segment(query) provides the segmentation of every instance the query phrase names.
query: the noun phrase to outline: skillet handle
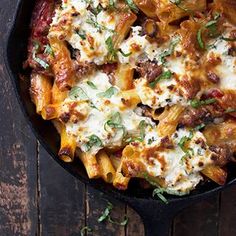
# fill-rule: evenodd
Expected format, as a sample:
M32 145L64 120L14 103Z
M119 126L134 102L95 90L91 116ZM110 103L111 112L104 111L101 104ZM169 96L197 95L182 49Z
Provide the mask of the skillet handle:
M145 230L145 236L168 236L170 235L170 231L174 217L176 216L178 212L192 203L192 201L185 201L185 200L177 202L171 202L167 204L161 202L157 200L144 200L136 199L129 202L129 205L139 214L143 221Z

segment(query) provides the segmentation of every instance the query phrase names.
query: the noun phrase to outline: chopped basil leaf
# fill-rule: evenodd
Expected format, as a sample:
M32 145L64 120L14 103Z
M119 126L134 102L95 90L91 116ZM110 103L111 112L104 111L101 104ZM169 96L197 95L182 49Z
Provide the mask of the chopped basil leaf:
M82 100L88 100L89 98L88 96L81 87L76 86L74 87L70 90L69 95L70 99L76 100L74 99L80 98Z
M103 29L104 30L114 33L115 31L104 26L99 24L96 20L97 19L92 18L88 18L90 19L87 19L86 23L90 24L91 25L95 28L97 28L100 33Z
M122 129L123 131L123 136L125 136L126 130L124 126L123 124L122 126L122 120L121 116L119 112L117 112L104 124L104 128L107 132L107 126L111 127L109 128Z
M153 197L157 196L160 200L166 204L168 204L168 200L163 196L163 194L165 191L163 188L159 187L157 189L156 187L153 191L152 197L153 195Z
M190 133L188 137L187 136L183 136L180 140L178 144L178 145L181 149L182 151L186 153L182 158L187 157L185 156L192 157L190 156L195 154L194 153L192 149L190 148L187 149L185 146L186 144L186 142L190 141L193 137L193 133L191 130Z
M197 126L193 129L197 131L202 129L207 125L203 124L201 124Z
M153 136L152 138L148 139L148 145L152 144L155 140Z
M123 226L127 225L129 219L125 214L123 221L119 222L114 220L109 216L108 215L108 220L110 223L118 225Z
M125 57L129 57L132 53L133 52L125 53L120 49L119 52Z
M126 4L128 5L130 9L136 13L138 13L139 9L138 8L133 1L134 0L125 0Z
M110 213L113 208L113 207L112 203L108 202L108 204L106 208L102 214L98 219L98 222L102 222L107 219L108 219L108 217Z
M96 85L92 82L91 81L87 81L87 84L93 89L97 89Z
M100 147L103 145L102 142L99 137L95 135L90 135L92 136L88 137L89 141L85 144L86 150L86 152L90 150L93 146Z
M104 92L98 93L97 96L99 97L103 97L110 98L119 91L118 90L118 89L112 86L113 87L111 87Z
M209 98L211 99L203 100L194 99L190 101L190 105L194 108L199 108L201 106L208 105L216 102L217 100L214 98Z
M115 1L113 0L109 0L109 8L111 9L115 9Z
M45 47L44 53L45 53L52 56L53 58L55 56L54 52L49 44L48 43Z
M35 41L34 42L34 46L32 56L33 60L37 62L39 65L45 69L48 69L50 67L49 64L40 58L37 57L36 54L39 50L40 46L39 42Z
M77 30L75 31L77 35L78 34L82 40L86 40L86 35L85 31L81 31Z
M105 42L108 50L108 52L110 56L111 61L115 60L117 56L117 52L114 47L111 35L110 37L107 38Z
M203 28L200 28L197 33L197 40L198 44L201 49L205 49L205 45L202 39L202 32Z
M163 72L159 77L158 76L156 80L150 83L149 84L150 87L153 88L154 88L159 81L166 79L170 79L172 75L171 71L167 70L169 71Z
M86 230L87 232L87 233L92 232L92 229L87 226L83 227L80 231L80 236L85 236L86 234Z
M225 112L225 113L229 113L236 112L236 108L228 108Z
M190 12L192 11L188 9L182 6L181 7L182 0L170 0L171 3L175 5L182 10L187 12L191 11Z
M139 126L138 126L140 130L140 139L143 141L145 137L145 130L146 128L149 124L145 122L147 121L143 120L139 123Z
M45 69L48 69L49 68L49 64L47 63L43 60L37 57L36 56L36 52L33 52L33 60L35 61L39 64Z
M102 214L98 219L98 221L99 223L104 221L107 220L111 223L114 224L118 225L123 226L127 225L128 221L128 217L125 215L123 220L120 222L117 221L112 219L110 215L111 211L113 208L113 207L112 203L108 202L108 204L106 208Z
M231 38L223 37L222 35L221 39L227 41L232 41L230 42L236 41L236 38Z
M160 57L159 55L161 63L163 64L165 63L165 59L166 57L171 55L174 51L175 48L180 41L180 37L175 37L171 42L169 46L169 49L160 54Z

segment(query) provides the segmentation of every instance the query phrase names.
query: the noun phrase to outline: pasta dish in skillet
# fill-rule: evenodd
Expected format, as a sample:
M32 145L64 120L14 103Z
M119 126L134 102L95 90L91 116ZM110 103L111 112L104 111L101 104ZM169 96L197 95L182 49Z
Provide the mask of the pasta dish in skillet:
M28 45L28 58L23 67L31 67L31 97L36 106L37 113L41 115L43 119L52 121L61 137L61 145L58 155L64 162L71 162L78 157L85 167L89 178L101 178L121 190L127 189L130 178L144 179L141 187L153 186L168 194L181 195L187 194L203 180L210 179L220 185L225 183L227 176L226 164L234 159L236 146L236 1L224 0L93 0L38 0L31 21L31 34Z

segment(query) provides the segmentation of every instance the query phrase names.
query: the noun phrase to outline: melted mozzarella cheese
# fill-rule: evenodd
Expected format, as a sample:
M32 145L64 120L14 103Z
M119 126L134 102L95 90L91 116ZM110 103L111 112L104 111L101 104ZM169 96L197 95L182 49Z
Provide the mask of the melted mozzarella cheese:
M210 50L209 51L207 57L209 57L212 53L221 59L221 63L214 68L213 71L219 76L220 80L220 88L223 89L236 89L236 58L230 55L228 55L228 51L230 47L230 43L219 38L216 42L214 46L215 47Z
M174 147L173 149L166 149L162 151L158 151L158 158L154 155L148 158L150 162L147 162L145 157L141 160L146 167L148 174L154 177L158 177L164 179L167 191L177 191L183 194L186 194L196 186L202 178L201 174L199 172L206 166L212 163L211 157L212 153L209 149L209 147L205 144L206 140L202 133L198 131L193 133L188 145L189 152L191 156L186 156L186 152L183 151L179 145L180 141L183 137L191 137L191 132L185 129L180 129L173 134L171 138L173 143ZM160 146L161 140L157 133L152 130L146 134L145 141L144 149L147 148L156 147ZM149 144L148 140L154 140ZM202 143L204 142L204 148Z
M145 36L141 36L142 27L140 26L135 26L137 27L132 27L132 32L131 36L120 45L120 49L121 49L123 53L118 53L119 61L122 63L128 63L135 67L135 63L137 62L137 58L141 56L142 55L146 55L148 59L152 61L154 58L156 53L155 52L157 45L156 43L151 44L146 38ZM130 56L125 56L123 54L126 54Z
M176 104L180 102L184 104L186 103L184 98L177 93L176 88L176 81L173 79L169 79L163 80L159 82L157 87L155 90L151 88L148 84L146 79L144 78L137 80L135 84L137 92L143 104L147 105L152 108L156 109L167 106L167 105L172 106L170 105Z
M108 53L108 47L106 43L106 40L114 35L114 31L116 26L116 18L115 14L108 13L108 12L102 9L96 17L88 8L88 3L85 1L79 1L72 0L64 2L61 9L57 9L56 13L53 19L52 28L53 30L53 26L63 25L63 28L68 28L69 33L63 35L65 38L74 49L78 49L80 53L80 62L93 62L96 64L100 65L106 62L106 57ZM59 32L57 26L55 31L51 30L49 36L55 35L60 38L60 37L64 32ZM66 23L62 20L66 18L71 18Z
M99 147L94 146L90 151L95 155L102 147L113 148L122 146L124 135L123 129L113 129L109 127L105 127L106 122L109 120L114 113L119 112L121 118L122 124L127 134L131 136L136 135L139 129L140 122L144 120L145 122L153 125L151 119L139 116L130 108L124 109L121 101L122 97L118 87L114 87L117 92L110 98L102 97L98 94L103 93L112 87L106 74L101 72L97 72L91 75L84 79L76 85L80 87L87 94L89 102L88 101L87 106L89 111L85 120L80 121L76 123L71 122L66 124L66 128L68 133L74 135L77 139L77 143L80 148L84 151L86 150L86 143L88 142L91 135L96 135L102 142L103 146ZM92 82L96 87L96 89L90 87L87 83L88 81ZM68 98L64 101L68 103L75 101ZM76 109L80 110L80 106ZM77 100L81 100L79 97ZM91 103L93 105L91 108Z

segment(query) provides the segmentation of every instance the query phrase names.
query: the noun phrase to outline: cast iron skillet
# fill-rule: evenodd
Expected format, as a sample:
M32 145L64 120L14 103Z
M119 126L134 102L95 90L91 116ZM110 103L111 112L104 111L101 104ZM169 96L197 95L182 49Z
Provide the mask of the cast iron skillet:
M20 79L19 74L22 74L22 62L26 59L27 45L27 41L29 34L29 24L35 1L29 0L17 0L16 8L17 8L14 19L5 48L5 62L20 105L25 117L37 138L54 160L70 173L83 182L111 196L126 202L138 212L142 218L144 223L146 236L166 236L169 234L169 230L173 218L180 210L196 201L203 199L235 183L236 181L236 166L229 166L229 177L226 185L221 187L211 182L206 183L195 190L189 195L184 197L177 197L169 196L168 198L169 204L166 205L158 200L151 197L151 192L142 190L135 185L135 182L131 183L130 187L126 192L119 191L99 180L89 180L85 172L83 165L78 161L71 164L67 164L59 160L57 156L57 153L59 149L59 137L51 122L44 121L36 114L34 105L32 103L29 96L29 79Z

